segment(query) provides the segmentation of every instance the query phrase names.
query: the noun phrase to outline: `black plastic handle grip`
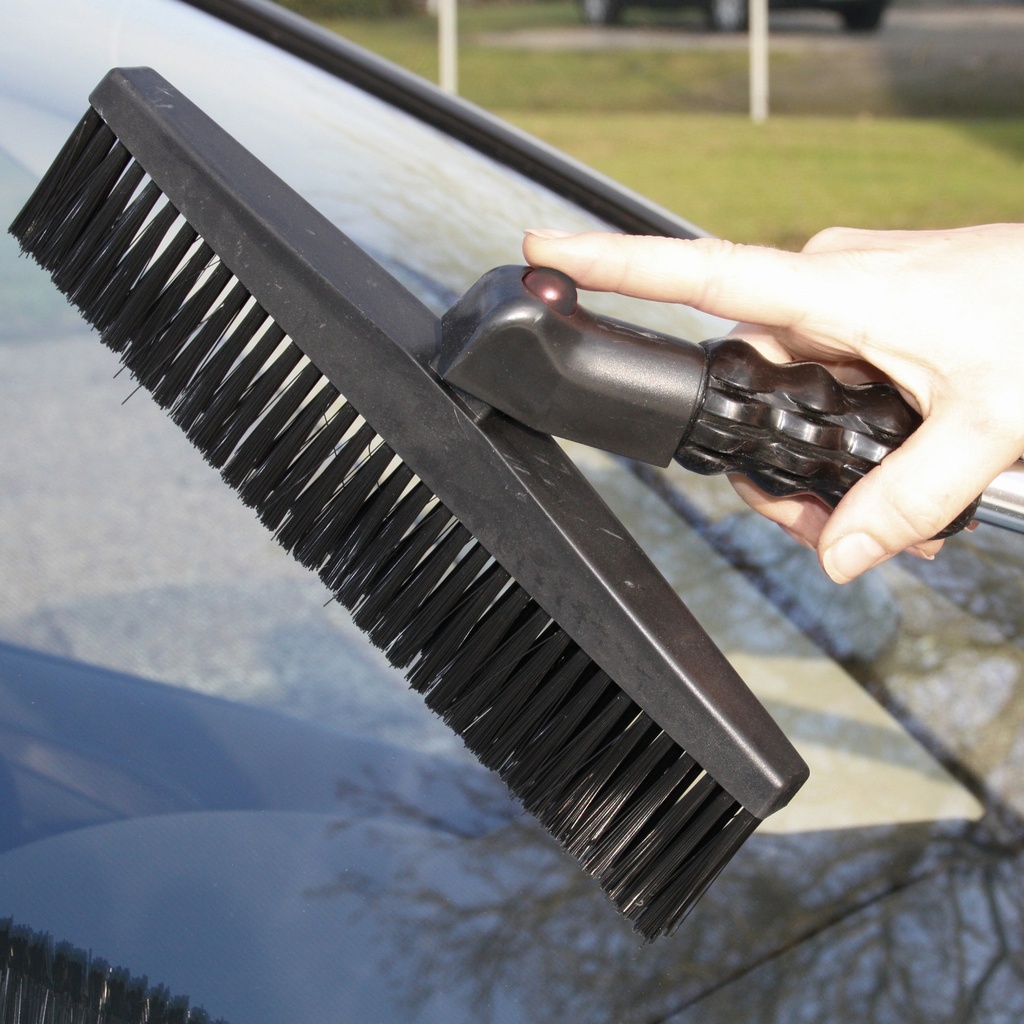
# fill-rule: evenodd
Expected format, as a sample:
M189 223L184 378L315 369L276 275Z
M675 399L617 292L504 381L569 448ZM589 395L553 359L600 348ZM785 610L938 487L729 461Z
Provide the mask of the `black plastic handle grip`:
M862 477L907 439L921 421L895 388L884 383L845 386L817 363L774 364L742 340L730 338L697 345L590 313L579 306L574 282L559 271L509 266L486 273L444 316L436 369L451 383L534 429L662 466L674 458L687 469L704 474L740 472L770 494L783 496L812 493L832 507ZM978 505L976 501L937 536L947 536L968 526Z
M894 387L883 382L850 386L840 383L821 365L809 362L774 364L744 341L729 338L702 344L708 355L707 378L699 408L674 457L687 469L704 474L739 472L776 497L811 492L833 508L853 485L907 439L922 420ZM978 505L977 500L937 536L946 537L967 527Z

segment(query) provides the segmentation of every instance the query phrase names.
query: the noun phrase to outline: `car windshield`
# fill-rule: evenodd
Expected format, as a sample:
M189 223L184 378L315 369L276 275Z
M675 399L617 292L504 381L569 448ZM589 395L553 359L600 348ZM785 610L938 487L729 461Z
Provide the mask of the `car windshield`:
M742 507L725 481L645 469L569 444L568 451L809 761L813 777L791 806L766 821L674 936L644 947L595 886L427 709L308 571L295 564L134 382L8 235L0 239L0 898L0 917L87 949L237 1024L297 1021L585 1021L1012 1020L1024 1014L1019 870L1024 749L1020 592L1024 544L990 527L954 540L936 563L898 560L841 589L827 582L812 556ZM0 215L8 225L86 107L89 92L111 66L154 66L439 314L491 266L519 262L521 230L535 224L577 229L606 226L570 200L318 68L176 0L10 0L0 47ZM729 328L687 309L588 295L590 308L696 341Z

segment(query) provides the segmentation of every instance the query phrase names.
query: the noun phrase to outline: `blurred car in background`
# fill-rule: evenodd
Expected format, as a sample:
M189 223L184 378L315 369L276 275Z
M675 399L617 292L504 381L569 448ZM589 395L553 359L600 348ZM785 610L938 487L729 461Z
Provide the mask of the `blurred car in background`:
M791 1024L795 1020L983 1024L1024 1019L1024 786L1024 550L1019 537L986 528L954 539L935 563L897 559L844 588L831 586L807 552L739 503L725 481L639 467L574 447L570 453L807 758L813 777L792 805L764 823L673 937L643 947L590 879L518 808L364 638L315 577L291 560L162 412L118 372L118 363L7 234L0 248L0 919L91 952L235 1024L438 1024L584 1021L599 1024ZM539 224L691 236L697 229L476 109L263 0L7 0L0 54L0 214L8 225L86 107L89 92L112 65L151 65L195 101L439 314L490 267L519 260L522 228ZM605 296L587 297L590 308L694 340L722 334L730 327L689 310Z
M703 10L710 28L723 32L737 32L746 30L748 22L748 0L580 0L580 9L584 22L596 25L611 25L620 22L625 10L630 7L643 7L661 9L686 7ZM889 0L770 0L770 10L814 9L835 12L846 29L853 32L869 32L880 28Z

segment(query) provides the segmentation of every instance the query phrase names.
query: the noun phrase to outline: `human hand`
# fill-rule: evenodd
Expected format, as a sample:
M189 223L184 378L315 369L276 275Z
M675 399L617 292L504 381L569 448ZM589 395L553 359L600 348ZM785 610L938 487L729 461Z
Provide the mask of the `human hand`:
M887 376L922 414L923 424L906 442L852 488L832 512L813 497L772 498L741 477L732 482L745 501L818 553L823 568L835 582L845 583L902 550L933 558L942 542L931 540L1024 451L1024 224L918 232L883 232L830 228L811 239L799 254L711 239L684 240L594 233L528 232L523 245L527 261L565 271L582 288L681 303L744 325L734 332L777 362L810 359L822 363L847 383Z

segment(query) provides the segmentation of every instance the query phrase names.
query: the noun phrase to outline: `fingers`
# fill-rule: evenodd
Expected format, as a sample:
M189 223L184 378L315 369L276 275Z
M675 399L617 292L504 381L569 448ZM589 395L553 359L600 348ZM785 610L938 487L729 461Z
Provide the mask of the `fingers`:
M737 494L755 511L777 524L796 542L812 550L817 548L818 540L830 514L830 509L812 495L799 495L788 497L778 497L767 494L745 477L731 474L729 479Z
M805 253L830 252L845 250L877 250L881 248L898 249L901 242L912 236L920 238L920 232L886 230L888 231L833 226L818 232L807 241L801 250Z
M809 550L817 550L822 534L832 512L813 495L797 495L789 497L778 497L767 494L744 477L735 475L730 477L730 481L739 496L756 512L777 524L790 538ZM931 561L941 549L944 541L928 540L905 549L912 555Z
M524 255L532 265L550 266L570 275L582 289L617 292L642 298L682 303L723 318L783 328L796 326L806 302L806 256L755 246L747 246L709 238L691 240L596 233L568 235L559 232L529 231L524 240ZM820 287L828 290L835 275L830 265L824 262L818 273ZM799 269L799 260L804 261L803 275Z
M756 324L738 324L729 331L729 336L743 340L755 348L766 358L777 363L787 363L799 358L801 346L781 340L786 337L784 332L773 331ZM875 367L863 360L855 359L829 360L828 371L841 383L849 385L858 385L873 382L891 382L888 377Z
M951 416L936 416L927 421L901 446L849 491L823 528L818 542L820 562L828 575L837 583L845 583L903 550L914 549L925 557L932 557L939 546L930 540L956 518L1014 458L992 437L967 426Z

